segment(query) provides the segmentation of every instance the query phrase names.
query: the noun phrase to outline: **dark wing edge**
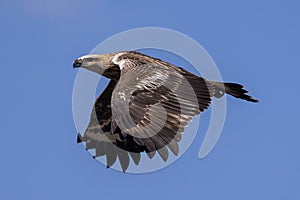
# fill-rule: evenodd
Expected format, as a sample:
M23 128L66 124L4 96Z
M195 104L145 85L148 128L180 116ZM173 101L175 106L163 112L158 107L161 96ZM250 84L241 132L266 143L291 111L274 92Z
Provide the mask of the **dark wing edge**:
M139 145L134 142L132 138L121 138L121 132L118 126L112 134L111 129L112 116L111 107L111 95L115 86L117 82L113 80L111 80L108 85L102 93L97 99L94 104L89 124L83 136L78 132L77 139L77 143L81 143L84 142L86 150L95 149L95 153L92 158L102 157L100 156L106 156L106 164L107 168L111 167L115 163L118 158L120 162L121 167L124 173L129 166L130 158L131 157L135 164L138 165L140 161L140 152L145 151Z

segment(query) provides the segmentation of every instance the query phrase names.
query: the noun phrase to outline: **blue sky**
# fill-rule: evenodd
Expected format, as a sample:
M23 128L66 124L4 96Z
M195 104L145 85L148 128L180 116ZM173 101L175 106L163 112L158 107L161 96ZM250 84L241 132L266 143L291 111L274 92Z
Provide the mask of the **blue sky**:
M1 99L0 182L0 195L2 199L106 199L134 198L151 199L180 199L184 198L213 199L300 199L299 113L299 69L300 23L299 2L295 0L279 1L255 1L244 2L235 0L221 1L185 1L179 4L172 1L126 1L122 2L104 1L54 0L41 2L37 0L17 1L2 0L0 4L1 46L0 46L2 66L0 76ZM144 26L155 26L173 29L186 34L202 44L217 64L224 80L243 83L262 103L256 104L246 103L232 98L228 98L226 123L219 141L209 156L202 160L197 159L204 132L200 131L191 148L171 166L153 173L134 175L106 169L103 165L92 159L82 146L75 143L76 131L72 116L72 92L76 71L71 68L73 59L87 53L99 43L112 35L125 30ZM208 115L202 115L199 123L208 122ZM168 62L177 61L171 57L168 57Z

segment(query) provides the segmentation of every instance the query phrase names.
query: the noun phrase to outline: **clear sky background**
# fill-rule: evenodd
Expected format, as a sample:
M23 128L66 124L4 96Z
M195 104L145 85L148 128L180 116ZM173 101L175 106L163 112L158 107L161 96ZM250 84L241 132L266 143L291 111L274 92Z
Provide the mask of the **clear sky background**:
M300 144L299 122L300 106L299 102L300 44L300 2L295 0L249 1L228 0L224 1L184 1L180 4L173 1L121 1L117 2L105 0L51 0L42 1L34 0L1 0L0 5L0 53L1 62L0 85L1 92L0 189L0 199L7 199L144 199L237 199L251 200L256 199L300 199ZM107 170L104 165L92 159L82 146L76 144L76 131L72 116L72 89L77 70L72 69L73 59L87 53L99 43L114 34L131 28L155 26L173 29L185 33L203 45L218 66L224 80L243 83L262 103L256 104L247 103L228 97L227 117L221 138L209 156L202 160L198 160L198 153L205 131L199 133L191 148L178 160L172 165L162 170L147 174L126 174L113 170ZM207 122L209 115L203 114L200 124ZM169 56L168 61L172 62L177 61Z

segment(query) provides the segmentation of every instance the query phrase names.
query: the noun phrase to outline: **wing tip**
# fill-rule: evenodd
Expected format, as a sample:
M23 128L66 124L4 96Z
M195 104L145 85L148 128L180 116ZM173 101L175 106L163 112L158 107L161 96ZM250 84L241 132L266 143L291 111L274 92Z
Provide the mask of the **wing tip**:
M80 143L84 142L83 141L83 138L79 132L77 135L77 141L76 139L77 144Z

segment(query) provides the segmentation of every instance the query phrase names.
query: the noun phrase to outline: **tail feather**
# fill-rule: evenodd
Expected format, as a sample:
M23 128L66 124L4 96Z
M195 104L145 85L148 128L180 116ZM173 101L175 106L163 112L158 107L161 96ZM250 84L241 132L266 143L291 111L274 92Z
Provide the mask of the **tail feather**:
M213 82L213 86L214 90L213 95L214 97L219 98L221 97L226 93L235 97L235 98L239 98L247 101L254 102L259 102L251 96L247 94L248 92L249 91L245 90L243 85L235 83L227 83Z

